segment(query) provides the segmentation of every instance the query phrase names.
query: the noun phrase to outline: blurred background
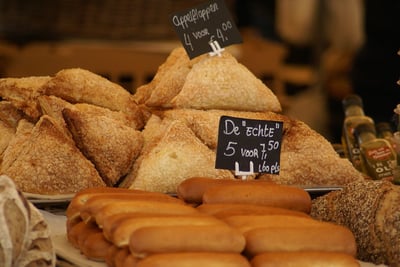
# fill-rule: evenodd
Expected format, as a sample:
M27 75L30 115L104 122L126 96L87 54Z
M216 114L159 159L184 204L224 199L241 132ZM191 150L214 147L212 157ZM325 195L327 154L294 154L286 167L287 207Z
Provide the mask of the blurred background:
M283 114L302 120L333 143L339 143L344 115L341 102L344 97L352 93L359 94L363 99L365 113L377 122L393 122L393 110L400 101L400 89L397 83L400 73L400 57L398 53L400 46L400 1L395 0L224 0L235 20L244 40L242 44L228 47L239 60L275 92L283 106ZM0 0L0 77L49 76L64 68L77 67L88 69L122 85L125 89L133 93L137 87L150 81L171 50L180 44L177 36L169 21L169 14L206 2L197 0Z

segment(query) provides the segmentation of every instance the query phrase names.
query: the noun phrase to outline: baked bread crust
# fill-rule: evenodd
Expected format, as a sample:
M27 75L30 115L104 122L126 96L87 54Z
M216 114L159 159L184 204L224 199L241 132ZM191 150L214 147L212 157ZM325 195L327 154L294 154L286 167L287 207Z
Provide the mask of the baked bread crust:
M97 113L88 113L75 109L65 108L62 112L70 133L71 132L76 145L87 158L92 161L103 180L109 186L114 186L119 182L120 178L124 176L131 170L133 163L138 156L142 148L143 142L143 138L141 132L127 126L122 122L111 117L103 115L101 112Z
M197 176L233 179L233 175L230 171L226 170L215 169L215 153L202 143L186 125L179 121L172 121L159 141L151 145L149 149L143 149L142 153L136 161L132 172L126 177L127 181L133 181L127 187L134 189L166 193L175 193L180 182L190 177Z
M171 101L172 106L176 108L210 109L233 110L260 111L266 111L281 112L281 106L275 94L260 80L253 75L246 67L241 64L230 54L226 52L220 57L207 57L194 64L187 76L184 84L180 92Z
M390 266L396 266L400 261L400 238L400 210L398 204L400 200L400 188L387 181L380 181L364 180L346 185L342 190L335 192L331 192L314 200L312 205L311 216L321 220L333 222L348 227L354 234L357 242L358 250L357 257L361 260L378 264L387 264Z
M71 140L60 130L56 121L47 115L43 115L30 133L21 133L20 141L8 146L4 154L2 167L1 171L13 179L19 189L24 192L39 194L65 194L78 192L80 190L89 187L106 186L91 162L83 156L83 155ZM32 177L36 177L34 183Z

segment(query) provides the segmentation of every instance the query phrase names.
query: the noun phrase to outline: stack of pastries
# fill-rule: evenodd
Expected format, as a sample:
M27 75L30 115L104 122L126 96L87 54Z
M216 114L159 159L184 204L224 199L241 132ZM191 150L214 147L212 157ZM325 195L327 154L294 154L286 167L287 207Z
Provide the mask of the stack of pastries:
M133 95L118 85L92 72L77 68L61 70L53 76L12 78L0 78L0 132L2 136L0 144L0 172L11 177L23 192L50 195L75 193L86 188L103 186L128 188L167 193L176 193L177 184L190 177L197 176L228 179L235 179L234 171L215 168L215 162L219 119L223 115L253 119L282 121L284 126L280 159L280 175L272 175L255 173L247 178L273 181L280 184L304 186L340 186L363 178L348 160L340 158L327 140L304 123L281 114L281 105L274 93L228 52L223 52L221 56L202 55L190 60L182 46L174 49L158 70L152 81L138 88Z

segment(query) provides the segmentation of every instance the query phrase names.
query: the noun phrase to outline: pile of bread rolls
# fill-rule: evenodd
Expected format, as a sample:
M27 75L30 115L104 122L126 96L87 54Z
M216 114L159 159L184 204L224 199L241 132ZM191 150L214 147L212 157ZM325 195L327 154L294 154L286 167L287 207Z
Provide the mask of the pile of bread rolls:
M356 256L356 245L354 236L348 228L331 223L318 221L310 217L311 201L309 194L304 189L262 181L250 181L204 178L190 178L179 185L178 197L156 192L117 188L96 188L83 190L75 195L67 209L67 235L69 242L91 260L103 261L109 266L136 266L140 267L153 266L232 266L359 266Z
M282 184L302 186L339 186L363 178L348 160L340 158L328 141L304 123L281 114L281 105L274 93L228 52L224 51L221 56L212 57L206 54L190 60L183 47L176 47L159 68L152 81L139 87L133 95L120 86L90 71L78 68L61 70L52 76L13 77L0 79L0 173L10 176L23 192L48 195L71 194L86 188L103 186L128 188L167 193L175 193L179 183L190 177L199 176L234 179L236 174L231 170L215 169L215 162L219 119L224 115L250 119L282 121L284 129L282 138L279 175L262 174L258 173L248 177L269 180Z

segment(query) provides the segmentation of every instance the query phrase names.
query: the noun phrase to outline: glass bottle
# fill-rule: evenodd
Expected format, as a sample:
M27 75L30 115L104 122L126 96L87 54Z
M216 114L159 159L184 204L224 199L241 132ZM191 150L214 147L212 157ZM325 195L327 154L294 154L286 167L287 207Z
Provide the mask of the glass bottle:
M398 156L398 160L400 160L399 154L400 156L400 150L398 134L397 133L395 138L395 136L391 126L388 122L379 122L381 123L377 123L376 126L377 137L380 138L386 139L392 146L394 150Z
M376 133L375 126L368 123L363 123L358 125L355 129L355 135L357 139L359 145L363 169L364 173L370 177L375 180L379 180L384 179L389 180L393 182L393 170L397 165L397 156L390 143L385 139L376 137Z
M354 167L360 171L362 171L362 165L360 153L357 140L354 135L354 129L360 124L367 123L374 126L374 120L370 117L365 115L363 108L363 103L361 98L357 95L352 94L345 98L342 102L344 112L345 116L343 124L342 137L342 142L345 152L346 157L351 161Z
M393 131L391 125L387 122L380 122L376 124L376 127L377 137L382 138L389 140L391 140L393 136Z

